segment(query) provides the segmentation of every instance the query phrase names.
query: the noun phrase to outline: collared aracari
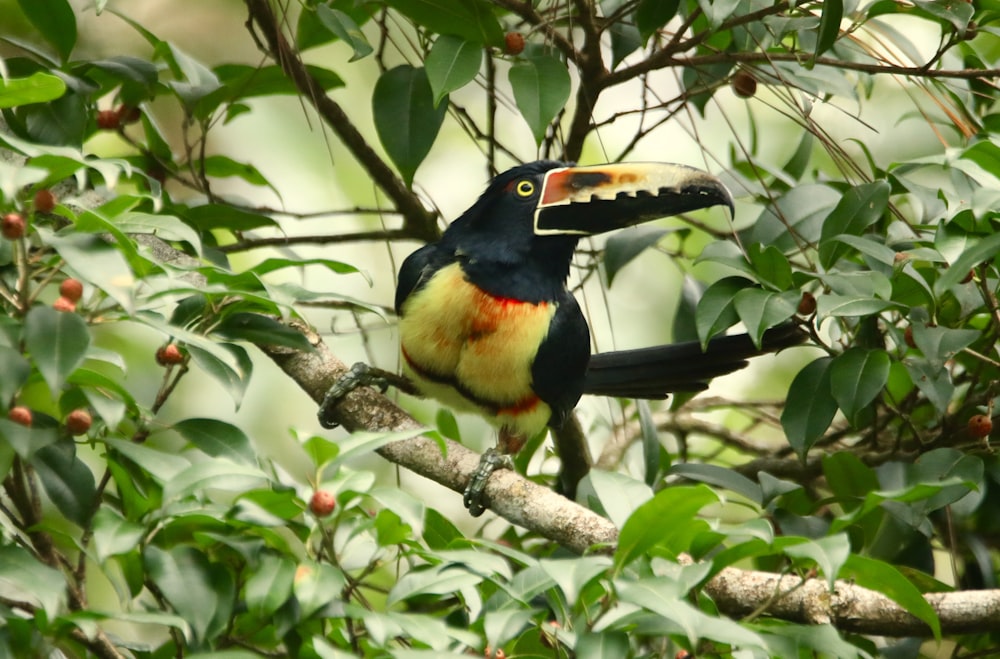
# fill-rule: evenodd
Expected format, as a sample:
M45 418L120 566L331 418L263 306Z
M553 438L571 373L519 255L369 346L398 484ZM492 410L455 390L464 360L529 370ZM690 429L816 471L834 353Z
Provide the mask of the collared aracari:
M729 192L716 177L683 165L644 163L577 167L554 161L539 161L512 168L496 177L475 204L450 225L439 241L416 250L401 265L395 299L404 374L419 393L439 400L456 409L478 413L500 428L497 449L489 449L466 491L464 501L473 516L483 513L482 493L488 476L537 432L564 424L583 394L662 399L670 392L704 390L709 379L744 367L748 357L801 342L795 327L773 330L758 349L746 335L716 338L704 353L697 342L591 355L589 326L566 284L573 254L580 238L667 216L718 205L733 206ZM320 408L320 420L327 426L325 410L346 391L341 382Z

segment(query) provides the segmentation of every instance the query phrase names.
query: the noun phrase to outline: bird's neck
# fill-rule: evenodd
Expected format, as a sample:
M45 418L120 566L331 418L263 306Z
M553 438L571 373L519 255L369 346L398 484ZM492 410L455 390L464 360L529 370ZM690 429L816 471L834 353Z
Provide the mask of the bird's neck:
M566 283L574 250L579 239L572 236L554 236L540 239L536 238L514 249L508 242L505 246L498 241L478 244L474 247L460 248L457 252L462 269L468 280L491 295L528 302L556 301L566 295Z

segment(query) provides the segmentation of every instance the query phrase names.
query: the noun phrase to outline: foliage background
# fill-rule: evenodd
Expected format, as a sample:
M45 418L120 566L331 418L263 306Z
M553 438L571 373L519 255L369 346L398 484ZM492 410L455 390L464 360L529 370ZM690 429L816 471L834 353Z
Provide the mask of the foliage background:
M395 0L385 3L79 3L27 0L2 4L6 160L0 171L3 210L27 217L28 236L0 244L5 314L0 335L1 408L30 407L31 429L0 418L0 471L4 476L0 647L13 655L185 656L196 653L405 656L501 648L510 656L828 655L974 656L997 647L996 590L965 601L966 590L997 588L996 463L988 438L971 435L969 418L995 415L1000 310L997 304L997 4L989 2L666 2L544 3ZM541 156L596 162L620 159L686 162L723 175L739 199L734 226L715 212L669 221L584 246L574 277L601 350L707 337L740 322L753 334L793 317L811 330L816 348L790 351L723 382L707 396L651 408L626 401L586 401L580 415L597 462L579 500L621 528L616 551L576 556L536 518L467 520L451 491L387 465L371 452L404 435L320 433L303 376L288 378L255 343L305 350L311 339L271 319L305 316L339 358L396 367L390 303L397 261L470 204L492 172ZM749 590L728 601L716 586L728 567L813 576L820 589L769 590L755 605ZM481 421L453 418L429 402L402 401L435 434L484 448L493 438ZM839 577L887 596L860 623L823 594ZM546 485L559 465L545 445L524 454L519 470ZM70 275L86 285L75 314L52 311L59 283ZM306 505L317 488L337 495L334 515L318 519ZM184 346L185 363L163 370L153 355L168 340ZM70 438L64 418L83 407L95 418L88 432ZM318 88L292 85L300 49ZM962 627L941 603L976 602ZM798 592L811 598L803 616L779 608ZM121 106L140 110L112 130L99 129ZM34 193L51 187L60 204L40 212ZM507 32L524 35L525 51L512 54ZM815 312L799 306L805 291L818 302Z

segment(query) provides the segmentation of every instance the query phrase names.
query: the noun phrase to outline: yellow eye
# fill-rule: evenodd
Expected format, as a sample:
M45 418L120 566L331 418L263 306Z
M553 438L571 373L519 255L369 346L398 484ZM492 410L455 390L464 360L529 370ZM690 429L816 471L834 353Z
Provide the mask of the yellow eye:
M535 188L534 184L530 181L526 180L522 180L517 183L515 188L517 193L520 197L527 197L531 196L535 192Z

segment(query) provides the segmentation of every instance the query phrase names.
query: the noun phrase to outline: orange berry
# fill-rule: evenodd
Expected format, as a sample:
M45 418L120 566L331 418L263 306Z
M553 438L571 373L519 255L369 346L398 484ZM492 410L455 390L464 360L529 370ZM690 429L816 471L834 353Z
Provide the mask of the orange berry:
M968 422L968 428L969 434L976 438L982 438L986 437L992 432L993 426L992 420L989 416L982 414L977 414L970 418Z
M61 296L66 298L72 302L76 302L80 300L83 294L83 286L81 282L73 278L66 278L60 285L59 291Z
M56 197L49 189L40 189L34 196L34 208L37 212L48 213L54 209L56 202Z
M81 408L72 411L67 416L65 420L65 426L71 435L80 435L85 433L91 428L92 422L92 415L85 409Z
M517 55L524 51L525 43L525 38L520 32L509 32L505 34L504 40L505 46L504 52L509 55Z
M817 305L815 296L807 291L802 293L800 301L797 308L797 313L802 316L810 316L816 311Z
M27 427L31 427L32 423L32 413L29 408L22 406L13 406L8 413L8 418L14 422Z
M76 303L72 300L61 295L52 305L55 310L62 312L75 312L76 308Z
M184 361L184 356L179 347L175 343L171 343L159 348L156 352L156 362L162 366L167 366L179 364Z
M6 213L0 221L0 233L5 238L9 240L15 240L20 238L25 234L26 224L24 218L18 213Z
M325 490L318 490L313 493L309 503L309 510L317 517L323 517L327 516L333 512L336 506L336 502L333 493Z

